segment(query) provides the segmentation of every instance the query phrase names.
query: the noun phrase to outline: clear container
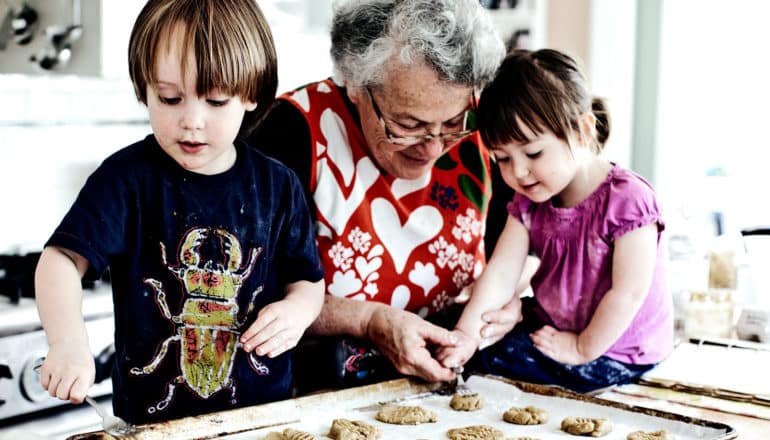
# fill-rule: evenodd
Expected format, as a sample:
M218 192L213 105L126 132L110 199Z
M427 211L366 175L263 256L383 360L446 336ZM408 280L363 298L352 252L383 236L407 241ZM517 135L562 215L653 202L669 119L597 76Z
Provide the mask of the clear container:
M734 324L734 300L735 292L731 289L709 289L705 291L691 291L685 305L684 334L690 338L729 338L733 336Z

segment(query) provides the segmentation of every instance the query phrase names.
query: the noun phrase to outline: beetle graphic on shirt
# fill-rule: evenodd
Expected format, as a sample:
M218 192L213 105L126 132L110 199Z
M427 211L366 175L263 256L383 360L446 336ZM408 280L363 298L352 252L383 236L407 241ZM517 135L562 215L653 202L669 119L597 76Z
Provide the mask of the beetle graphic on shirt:
M166 396L148 409L148 413L165 410L173 399L175 387L183 383L193 392L204 399L223 389L230 389L231 403L235 404L236 385L231 377L235 356L241 345L239 338L241 329L248 315L254 309L254 299L262 290L262 285L252 292L248 310L240 317L237 300L241 287L250 276L263 247L250 250L247 261L241 268L243 257L241 246L237 238L227 230L214 228L193 228L188 231L180 242L178 256L179 265L173 266L168 264L165 245L161 242L160 247L162 264L181 282L184 289L184 301L180 315L172 315L169 309L163 284L159 280L148 278L143 281L154 290L162 315L177 325L177 332L162 342L154 358L144 367L130 368L131 375L150 375L166 356L170 344L177 341L181 346L179 352L179 367L182 373L168 384ZM223 262L215 262L209 259L203 264L200 249L202 244L209 239L217 239ZM256 373L262 375L269 374L269 369L250 352L248 356L249 363Z

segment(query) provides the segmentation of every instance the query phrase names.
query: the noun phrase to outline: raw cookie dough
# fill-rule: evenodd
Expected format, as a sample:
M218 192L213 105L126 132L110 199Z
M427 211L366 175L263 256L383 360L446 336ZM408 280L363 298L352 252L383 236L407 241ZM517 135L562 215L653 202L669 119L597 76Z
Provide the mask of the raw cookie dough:
M548 414L545 410L532 406L528 406L524 408L513 407L511 408L503 414L503 420L510 423L521 425L530 425L543 424L548 421Z
M612 429L612 425L610 421L606 419L582 418L568 417L562 420L561 429L569 434L576 435L598 437L608 434Z
M483 398L478 394L466 395L462 395L456 392L452 397L450 404L451 408L458 411L474 411L482 408L484 404Z
M450 429L447 433L448 438L452 440L504 440L504 433L498 429L485 425L475 425L473 426L467 426L462 428Z
M375 415L375 419L385 423L407 425L415 425L425 423L433 423L438 421L438 415L434 412L419 406L403 406L389 405L380 409Z
M650 432L638 431L631 433L627 436L627 440L675 440L676 437L672 434L665 430L657 430L659 431Z
M328 437L337 440L374 440L379 438L380 433L378 428L361 421L353 421L342 418L333 420Z
M281 433L276 432L272 432L267 435L263 440L316 440L316 437L312 434L306 432L293 429L289 428L285 428Z

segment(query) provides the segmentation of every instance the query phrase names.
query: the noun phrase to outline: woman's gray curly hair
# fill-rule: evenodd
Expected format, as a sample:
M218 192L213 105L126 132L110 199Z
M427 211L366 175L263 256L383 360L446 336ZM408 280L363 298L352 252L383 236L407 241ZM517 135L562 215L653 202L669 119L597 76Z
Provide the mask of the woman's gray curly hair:
M492 79L505 53L504 46L488 15L477 0L338 0L335 4L331 33L332 44L331 53L334 62L336 79L346 82L348 87L377 86L382 83L384 73L388 71L391 63L398 62L406 66L424 62L433 67L441 79L454 84L480 88Z

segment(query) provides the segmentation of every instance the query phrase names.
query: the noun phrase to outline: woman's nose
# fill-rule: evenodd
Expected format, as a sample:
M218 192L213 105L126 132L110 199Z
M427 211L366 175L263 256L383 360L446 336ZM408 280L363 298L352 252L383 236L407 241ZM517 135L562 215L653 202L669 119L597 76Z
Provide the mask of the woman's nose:
M444 152L445 145L445 141L442 140L440 136L439 137L435 137L425 141L424 143L426 148L426 150L430 157L437 157Z

